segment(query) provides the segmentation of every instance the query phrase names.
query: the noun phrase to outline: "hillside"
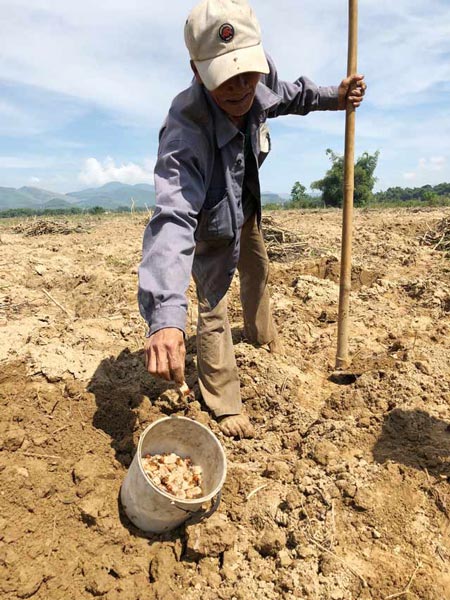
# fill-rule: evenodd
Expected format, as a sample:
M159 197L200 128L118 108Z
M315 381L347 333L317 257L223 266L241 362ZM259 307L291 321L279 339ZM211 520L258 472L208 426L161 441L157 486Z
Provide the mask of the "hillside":
M13 208L34 208L36 205L36 200L28 194L24 192L14 188L4 187L0 187L0 210L5 210Z
M261 195L261 202L263 206L267 204L282 204L286 201L281 197L281 195L275 193L269 192L262 192Z
M136 207L154 206L155 202L155 196L154 187L148 184L140 184L130 185L117 182L110 182L98 188L92 188L67 194L71 198L78 200L77 205L81 207L89 208L95 206L100 206L106 209L115 209L122 206L131 206L133 200Z
M24 186L20 188L0 187L0 211L5 210L23 208L39 210L76 208L85 209L100 206L106 210L115 210L120 207L131 207L134 199L134 207L150 207L155 205L154 187L148 184L141 184L131 185L118 182L111 182L97 188L89 188L85 190L63 194L35 187Z
M134 201L134 207L139 208L151 207L155 205L155 191L154 186L145 183L132 185L115 182L110 182L100 187L90 188L79 191L63 194L35 187L24 186L18 189L6 187L0 187L0 211L4 210L24 208L39 210L54 209L68 209L72 208L89 209L98 206L106 210L116 210L124 207L131 208ZM263 192L261 198L263 204L281 204L285 201L280 195L270 192Z

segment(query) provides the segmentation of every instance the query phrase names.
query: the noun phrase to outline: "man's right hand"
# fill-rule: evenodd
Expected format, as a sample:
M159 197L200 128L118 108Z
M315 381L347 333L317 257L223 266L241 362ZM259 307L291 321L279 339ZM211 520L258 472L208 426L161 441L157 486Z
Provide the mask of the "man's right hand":
M186 353L183 333L180 329L174 328L164 328L151 335L145 342L145 354L147 370L152 374L163 378L167 380L173 380L180 386L184 381L185 357Z

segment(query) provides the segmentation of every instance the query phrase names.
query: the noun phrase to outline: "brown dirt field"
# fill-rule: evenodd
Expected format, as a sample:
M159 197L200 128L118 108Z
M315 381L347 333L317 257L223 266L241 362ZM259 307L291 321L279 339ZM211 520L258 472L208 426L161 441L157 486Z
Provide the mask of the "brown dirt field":
M0 594L2 599L79 600L101 597L107 600L217 600L272 600L298 598L317 600L450 599L450 260L437 250L419 243L420 236L450 213L449 209L360 211L355 212L354 255L355 273L351 304L351 373L332 379L336 342L337 286L341 215L336 211L272 213L275 224L298 234L305 244L299 255L272 264L271 282L274 312L287 353L282 359L243 340L237 281L232 284L230 310L244 401L257 429L256 440L226 440L199 401L183 402L168 384L154 380L144 372L142 347L144 328L136 307L136 274L144 223L142 215L92 218L75 231L29 237L4 223L0 225ZM229 468L220 511L203 524L183 526L165 535L142 535L119 509L118 493L141 431L151 422L167 414L184 414L210 426L225 446ZM186 380L197 393L195 369L195 307L191 307Z

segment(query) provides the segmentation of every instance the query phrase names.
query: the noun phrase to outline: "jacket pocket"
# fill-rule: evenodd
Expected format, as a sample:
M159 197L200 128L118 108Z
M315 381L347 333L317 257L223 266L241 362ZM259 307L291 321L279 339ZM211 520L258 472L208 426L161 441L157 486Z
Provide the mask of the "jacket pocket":
M196 241L215 241L221 240L228 241L233 239L234 235L232 223L232 219L228 196L225 191L225 196L210 208L204 208L199 212L198 223L195 234ZM208 198L204 205L208 205Z

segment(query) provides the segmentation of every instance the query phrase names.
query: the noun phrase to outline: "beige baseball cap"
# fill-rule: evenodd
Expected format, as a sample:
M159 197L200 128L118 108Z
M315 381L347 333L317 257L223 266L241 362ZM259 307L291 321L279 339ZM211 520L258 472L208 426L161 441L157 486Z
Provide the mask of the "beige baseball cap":
M249 72L269 73L269 68L261 42L261 32L259 24L250 6L246 0L202 0L191 12L186 22L184 33L187 48L204 84L208 90L214 90L231 77L242 73Z

